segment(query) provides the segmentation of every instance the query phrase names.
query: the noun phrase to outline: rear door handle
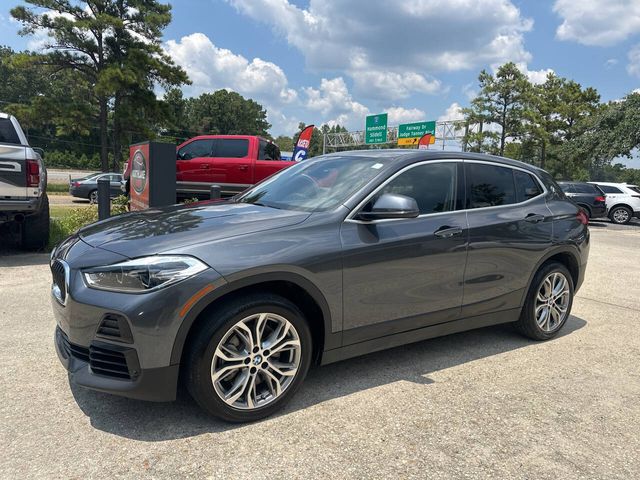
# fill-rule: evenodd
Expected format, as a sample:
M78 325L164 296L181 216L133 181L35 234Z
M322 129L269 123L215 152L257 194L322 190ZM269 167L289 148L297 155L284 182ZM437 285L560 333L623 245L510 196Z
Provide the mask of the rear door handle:
M535 214L531 213L526 216L524 220L531 223L538 223L544 220L545 218L543 215L539 214Z
M210 167L210 165L208 164L201 164L201 169L209 169Z
M462 234L462 228L460 227L456 227L442 226L436 231L435 231L434 235L441 238L448 238Z

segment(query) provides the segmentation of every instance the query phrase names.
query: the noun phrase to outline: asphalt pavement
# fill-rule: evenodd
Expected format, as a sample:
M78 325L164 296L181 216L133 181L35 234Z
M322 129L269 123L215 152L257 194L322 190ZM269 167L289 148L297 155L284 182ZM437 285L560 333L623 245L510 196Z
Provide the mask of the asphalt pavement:
M185 394L175 403L157 404L128 400L71 386L53 348L54 321L49 302L50 279L46 254L0 256L0 375L3 387L0 394L0 479L48 478L162 478L189 477L232 478L525 478L536 479L581 478L640 479L640 281L640 227L605 224L591 226L592 246L585 284L576 297L571 317L558 338L541 344L521 337L508 326L493 327L426 341L314 369L296 397L283 412L267 420L247 425L229 425L207 416Z

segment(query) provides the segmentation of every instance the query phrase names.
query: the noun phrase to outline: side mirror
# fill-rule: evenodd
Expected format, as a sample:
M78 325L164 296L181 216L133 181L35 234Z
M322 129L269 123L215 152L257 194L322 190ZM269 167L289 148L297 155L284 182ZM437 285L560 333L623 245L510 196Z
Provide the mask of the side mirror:
M45 155L45 153L43 149L38 147L32 147L33 150L40 155L40 156L44 161Z
M367 212L362 211L358 213L357 218L361 220L370 221L384 219L413 218L418 217L420 213L419 208L415 199L410 197L398 194L386 193L379 197L375 202L371 210Z

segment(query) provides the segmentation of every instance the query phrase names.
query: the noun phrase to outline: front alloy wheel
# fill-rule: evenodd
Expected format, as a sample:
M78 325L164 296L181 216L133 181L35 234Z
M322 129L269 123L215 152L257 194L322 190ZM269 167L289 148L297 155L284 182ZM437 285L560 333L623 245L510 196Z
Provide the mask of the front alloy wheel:
M272 313L257 313L244 318L235 324L224 336L216 348L211 365L211 377L216 393L229 406L239 409L253 409L267 405L281 396L291 384L299 368L301 360L301 345L297 330L285 317Z
M287 299L276 295L265 293L238 297L208 310L199 321L199 325L190 337L185 356L184 369L187 388L198 404L210 413L230 422L244 422L257 420L268 416L284 406L302 384L311 363L313 346L310 328L304 316L298 307Z

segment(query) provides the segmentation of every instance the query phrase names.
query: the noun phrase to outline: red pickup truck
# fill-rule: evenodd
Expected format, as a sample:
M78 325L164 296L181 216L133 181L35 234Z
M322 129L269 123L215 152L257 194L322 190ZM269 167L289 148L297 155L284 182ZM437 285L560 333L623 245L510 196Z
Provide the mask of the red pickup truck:
M242 191L278 171L296 163L292 161L281 161L279 146L259 136L241 135L203 135L189 139L177 147L176 171L177 179L176 191L179 198L209 196L211 184L220 185L222 196L229 196ZM130 161L125 165L124 176L128 190Z

